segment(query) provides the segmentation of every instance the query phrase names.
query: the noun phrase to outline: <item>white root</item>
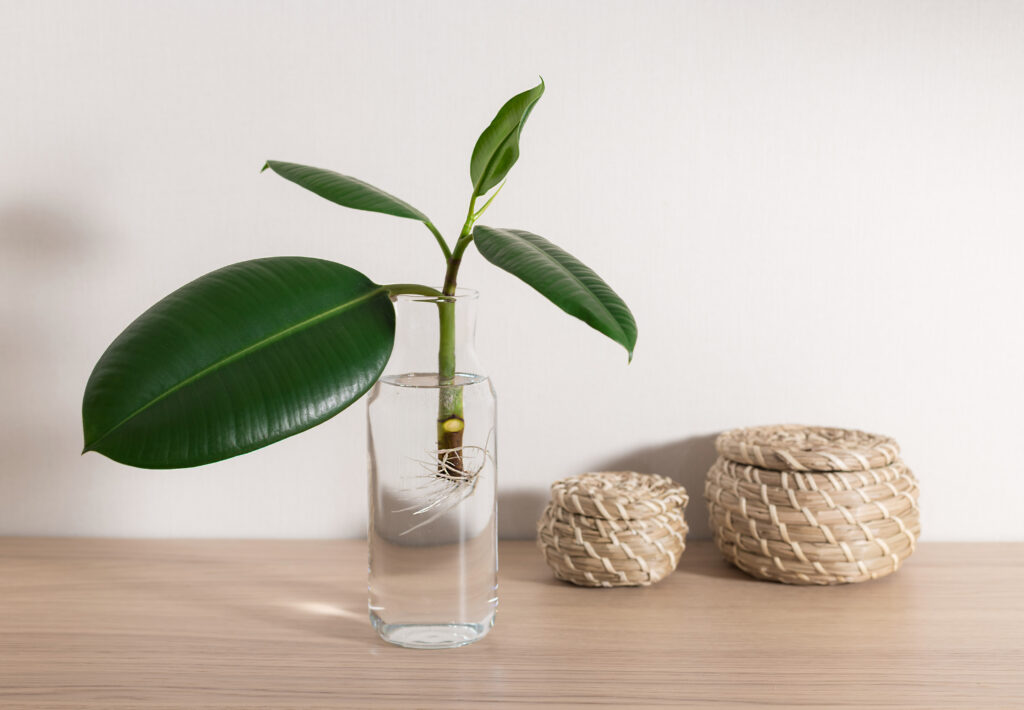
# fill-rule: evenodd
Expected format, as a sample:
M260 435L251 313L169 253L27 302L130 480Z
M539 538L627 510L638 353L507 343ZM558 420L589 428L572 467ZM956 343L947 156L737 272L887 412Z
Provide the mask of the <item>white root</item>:
M399 535L405 535L431 523L454 509L474 493L481 476L488 463L495 461L490 449L491 432L482 446L467 446L449 449L436 449L425 452L430 459L414 461L427 472L422 484L413 489L423 492L421 502L393 512L398 513L412 511L415 516L433 513Z

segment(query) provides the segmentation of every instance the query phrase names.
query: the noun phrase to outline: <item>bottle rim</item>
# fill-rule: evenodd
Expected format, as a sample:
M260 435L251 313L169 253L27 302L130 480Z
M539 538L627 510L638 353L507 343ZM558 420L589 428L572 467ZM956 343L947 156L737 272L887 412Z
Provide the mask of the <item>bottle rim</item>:
M394 301L411 302L437 303L475 301L479 299L479 291L469 288L461 287L457 287L454 296L437 297L406 293L393 295ZM432 287L440 291L442 287Z

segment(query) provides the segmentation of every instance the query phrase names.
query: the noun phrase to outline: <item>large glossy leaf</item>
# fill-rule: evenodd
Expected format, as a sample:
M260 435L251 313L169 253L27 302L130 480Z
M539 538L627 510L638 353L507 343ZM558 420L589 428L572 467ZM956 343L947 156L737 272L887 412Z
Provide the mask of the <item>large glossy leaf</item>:
M141 315L110 345L97 364L87 384L83 404L85 450L96 451L122 463L148 468L176 468L205 464L257 449L326 421L362 396L377 380L389 358L394 342L394 311L386 290L351 268L333 262L303 257L275 257L238 263L207 274L170 294Z
M269 169L288 180L336 204L355 209L380 213L417 220L430 225L429 217L404 201L358 179L328 170L299 164L271 160L266 163L263 170Z
M471 160L471 178L474 188L473 197L485 194L505 177L519 157L519 141L522 129L533 108L544 92L544 84L543 79L539 85L515 96L502 106L491 123L480 136L474 148Z
M571 255L540 236L521 230L498 229L479 225L473 231L474 240L483 256L490 262L523 280L566 312L580 319L625 347L631 360L637 336L635 320L625 303L598 275Z

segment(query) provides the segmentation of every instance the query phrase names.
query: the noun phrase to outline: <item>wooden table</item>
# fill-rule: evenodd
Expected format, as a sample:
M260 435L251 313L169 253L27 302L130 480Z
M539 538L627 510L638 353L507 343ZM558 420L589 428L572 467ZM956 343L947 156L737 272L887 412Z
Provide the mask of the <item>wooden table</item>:
M1024 706L1024 544L925 544L897 575L872 583L831 588L801 588L754 581L722 563L708 542L690 545L676 574L650 589L584 590L554 581L531 542L502 543L499 624L482 643L448 651L411 651L380 642L366 621L364 542L358 541L168 541L0 538L0 708L138 708L513 707L542 702L565 707L715 707L750 706L943 707Z

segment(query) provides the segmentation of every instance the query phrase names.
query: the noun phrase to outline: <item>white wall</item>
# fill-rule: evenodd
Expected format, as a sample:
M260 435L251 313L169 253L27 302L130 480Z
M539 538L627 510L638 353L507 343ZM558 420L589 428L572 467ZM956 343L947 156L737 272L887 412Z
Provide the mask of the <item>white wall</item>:
M892 434L922 481L926 539L1024 539L1020 466L1024 279L1024 4L1009 2L175 2L5 2L0 10L0 533L37 535L246 536L360 536L364 528L364 407L360 403L322 427L249 456L196 470L155 472L129 469L94 454L80 457L80 396L91 367L109 341L148 305L187 280L227 263L272 254L307 254L340 260L383 282L438 282L441 264L430 234L413 222L342 210L258 170L266 157L322 165L372 181L419 206L450 234L465 213L471 145L502 102L543 75L549 87L525 131L521 160L486 222L542 233L598 270L630 304L641 328L636 358L628 367L623 351L472 253L462 282L483 290L479 347L500 392L502 534L529 536L550 481L585 470L625 466L675 475L695 494L689 514L697 534L708 533L700 491L714 433L734 426L794 421L852 426Z

